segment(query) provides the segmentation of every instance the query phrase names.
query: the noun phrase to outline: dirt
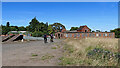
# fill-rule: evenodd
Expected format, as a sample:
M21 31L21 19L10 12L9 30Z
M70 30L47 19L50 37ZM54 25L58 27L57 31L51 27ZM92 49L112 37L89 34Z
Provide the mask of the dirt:
M60 61L59 59L62 55L62 51L63 53L62 47L63 43L62 40L56 39L56 41L55 39L53 43L51 43L49 42L45 44L43 41L30 41L18 42L2 43L2 65L5 66L56 66L60 65L58 64ZM46 58L44 58L47 54L48 57ZM42 56L44 59L43 61Z

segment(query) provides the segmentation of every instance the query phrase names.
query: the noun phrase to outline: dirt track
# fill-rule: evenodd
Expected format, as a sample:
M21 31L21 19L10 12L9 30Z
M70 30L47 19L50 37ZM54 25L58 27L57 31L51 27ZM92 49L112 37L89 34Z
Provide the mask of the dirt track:
M43 41L37 41L21 42L3 43L2 46L2 60L3 58L2 62L3 66L45 66L43 65L48 66L57 66L60 61L59 60L59 59L62 55L62 40L55 40L55 42L53 43L47 42L49 43L44 44ZM44 58L46 55L51 56L53 57ZM32 55L36 54L39 56L34 56ZM56 50L55 48L56 46Z

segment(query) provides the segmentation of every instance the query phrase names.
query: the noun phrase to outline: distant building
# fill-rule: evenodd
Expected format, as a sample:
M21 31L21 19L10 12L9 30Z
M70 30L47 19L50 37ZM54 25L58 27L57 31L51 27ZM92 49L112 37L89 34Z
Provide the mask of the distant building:
M28 31L9 31L8 33L9 35L16 34L27 36L31 36L31 33Z
M65 29L64 29L60 32L55 33L55 38L80 38L93 37L99 37L110 38L114 38L115 37L115 33L113 32L91 32L90 29L90 27L89 29L86 25L84 26L79 26L81 27L76 30L72 31L68 31Z
M90 32L90 30L86 25L84 26L79 26L81 27L77 29L77 32Z

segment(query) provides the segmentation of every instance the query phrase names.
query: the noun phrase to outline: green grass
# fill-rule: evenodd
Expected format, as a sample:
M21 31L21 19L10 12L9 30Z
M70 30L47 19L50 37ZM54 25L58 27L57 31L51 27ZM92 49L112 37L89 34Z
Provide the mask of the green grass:
M112 57L111 59L108 58L112 55L110 54L112 53L115 54L117 54L118 46L117 48L118 44L117 39L105 38L88 38L86 39L77 40L75 39L76 40L73 39L69 40L71 39L67 39L63 42L67 43L63 46L64 51L63 56L60 58L58 59L62 62L59 63L59 65L66 66L77 66L75 65L80 66L116 66L116 65L118 62L116 57ZM98 52L93 51L95 48L97 51ZM106 56L106 52L110 52L112 52L110 53L108 53ZM105 58L102 57L105 56ZM92 55L87 55L90 54ZM104 53L101 53L102 52Z
M44 60L51 59L55 56L51 55L45 55L41 57L41 60Z
M60 65L67 65L74 64L73 60L74 62L73 58L72 58L63 57L59 58L59 60L63 61L58 64Z
M56 47L52 47L51 49L58 49Z
M37 54L32 54L33 57L38 56Z

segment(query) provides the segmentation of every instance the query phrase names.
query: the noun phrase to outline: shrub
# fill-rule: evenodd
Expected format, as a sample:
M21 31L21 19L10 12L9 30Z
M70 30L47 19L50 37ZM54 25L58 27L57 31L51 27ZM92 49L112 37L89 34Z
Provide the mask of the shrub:
M33 32L32 35L34 37L41 37L43 34L41 31L39 32Z
M40 58L43 60L51 59L55 56L51 55L45 54L47 55L45 55Z
M39 56L36 54L32 54L32 56Z
M56 47L52 47L52 49L58 49Z

